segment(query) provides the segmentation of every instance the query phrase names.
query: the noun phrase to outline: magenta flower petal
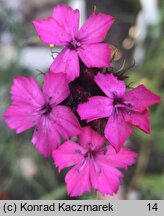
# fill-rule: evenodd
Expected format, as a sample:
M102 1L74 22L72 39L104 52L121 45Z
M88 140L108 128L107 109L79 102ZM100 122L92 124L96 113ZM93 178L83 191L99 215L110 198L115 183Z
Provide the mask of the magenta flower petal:
M80 116L82 120L85 119L89 120L88 121L88 122L96 119L101 118L109 117L111 115L113 108L113 104L112 106L113 101L110 98L102 96L96 96L89 98L89 101L83 104L79 104L77 111Z
M86 66L90 68L93 67L101 68L104 67L109 67L110 65L110 49L108 44L102 43L97 43L95 44L82 44L78 49L78 53L81 59Z
M81 165L82 166L77 165L72 168L67 174L65 178L65 181L67 186L67 190L68 194L72 197L73 196L80 196L85 192L91 192L89 177L89 165L86 163L85 163Z
M84 44L84 42L89 44L96 43L104 41L106 35L108 31L112 25L114 21L113 17L111 16L106 15L101 13L97 14L93 13L87 20L84 24L79 31L78 35L78 39L82 41Z
M70 141L66 141L64 145L61 145L58 149L53 151L53 158L55 163L59 169L59 171L64 168L77 164L79 162L83 159L83 154L87 153L86 152L86 150L81 146L74 142L69 140Z
M126 90L126 86L124 82L117 79L112 73L110 74L104 74L98 73L95 77L95 81L97 84L109 98L114 98L114 96L121 97L123 96Z
M37 123L32 139L32 143L34 144L36 148L44 157L48 157L51 156L53 150L57 148L60 144L61 143L61 139L59 133L54 129L54 125L53 121L49 120L47 117L43 116L44 117L41 117Z
M57 105L59 106L53 106L52 110L48 116L42 116L38 122L37 123L35 131L32 139L32 143L36 146L37 150L46 157L52 156L51 155L52 151L58 147L60 145L61 141L61 137L68 140L69 136L80 134L81 130L79 123L77 119L69 107Z
M100 147L101 146L105 143L105 139L104 136L103 136L95 131L90 127L87 127L83 128L81 133L78 137L78 141L80 145L84 147L85 149L90 148L93 150Z
M149 106L157 103L160 101L160 97L153 93L147 89L142 85L141 85L134 89L126 92L126 86L124 82L119 80L112 74L106 74L98 73L95 77L95 81L97 84L108 97L101 97L100 104L96 101L96 96L92 97L88 99L89 101L83 104L79 105L77 111L80 116L82 120L87 120L87 122L104 117L109 117L108 123L105 128L105 135L108 140L111 144L116 150L118 152L120 148L129 137L133 130L133 126L135 126L147 133L150 133L150 125L149 114L147 110ZM112 102L108 105L103 105L108 101L107 99ZM109 106L109 109L106 108ZM98 105L102 104L102 106Z
M90 127L84 127L81 133L78 138L79 145L71 141L67 141L61 146L53 152L54 163L58 166L59 170L66 167L74 165L72 169L67 173L65 180L67 187L68 194L71 196L78 196L82 195L85 191L90 192L91 190L91 186L103 194L107 194L111 195L117 191L120 184L120 181L123 175L117 168L121 168L126 169L135 162L136 157L135 153L125 148L121 149L119 153L116 153L113 148L105 145L105 140L103 136L99 134Z
M55 73L56 72L67 73L68 81L72 81L80 75L79 64L79 57L87 67L96 67L101 68L110 66L110 49L108 44L101 43L104 39L107 33L113 22L113 17L103 14L92 14L80 30L78 30L79 24L79 11L75 10L64 4L61 5L57 5L54 10L53 15L46 20L33 21L34 26L40 38L44 43L64 46L64 50L59 54L50 67L50 71Z
M128 113L124 113L124 117L125 121L139 128L144 131L144 132L150 134L151 132L150 125L150 121L149 112L147 108L146 110L145 110L142 112L133 112L129 115Z
M34 107L30 106L32 105L27 103L22 104L18 103L14 103L12 104L11 104L3 115L4 120L8 126L12 129L16 129L16 132L17 134L22 132L32 127L36 124L38 117L37 119L37 115L35 115L35 111Z
M38 118L36 114L36 110L41 106L44 104L44 99L41 92L40 88L38 84L34 78L30 77L16 77L11 88L11 98L14 102L9 107L3 115L3 117L7 125L12 129L16 129L16 133L20 133L32 127L36 124Z
M120 149L119 153L116 153L116 152L112 146L107 146L106 149L107 147L106 153L106 157L104 157L104 153L102 152L101 154L97 155L97 160L102 164L110 164L111 166L120 168L127 169L128 167L129 166L134 164L136 159L137 155L136 153L127 148L123 147Z
M32 142L36 147L38 151L46 157L51 156L53 150L57 148L61 143L61 138L67 139L73 135L77 135L81 132L81 128L79 123L76 117L69 107L57 105L67 98L69 94L69 84L65 74L61 73L55 74L46 74L44 78L43 88L42 92L37 82L31 77L19 77L15 79L13 84L11 88L11 97L13 101L11 105L6 111L3 116L4 120L9 127L13 129L16 129L16 133L19 133L34 126L35 126L35 130L33 135Z
M117 153L121 147L128 138L129 137L133 130L132 125L126 122L125 121L121 113L120 113L116 115L118 116L117 117L113 116L111 116L107 123L106 127L104 132L106 137L115 149Z
M46 44L51 44L65 46L71 39L71 35L67 33L63 27L51 17L50 17L47 19L40 20L34 21L32 22L37 33L42 41L43 42Z
M79 25L79 11L78 9L74 10L70 7L65 4L58 4L54 9L52 17L57 21L62 28L66 32L72 36L74 36L76 37L78 31Z
M160 101L160 97L149 90L143 85L141 85L127 92L124 97L125 103L129 103L133 106L133 110L135 110L140 112L144 111L148 107L159 102Z
M78 77L80 73L80 69L78 56L76 51L66 48L61 51L61 52L56 58L54 62L52 63L50 67L50 71L53 73L61 72L62 73L66 73L67 77L68 80L71 81Z
M117 192L118 189L120 185L120 180L122 176L123 178L123 174L118 170L114 167L105 164L101 165L101 169L96 170L95 164L91 163L92 165L90 166L91 182L95 190L97 190L103 194L104 195L112 195Z
M11 99L16 102L21 103L29 104L30 105L34 107L38 107L44 103L44 99L42 95L42 93L38 84L36 80L32 77L26 77L20 76L15 78L13 84L11 88Z
M46 74L45 77L43 85L43 94L44 96L51 104L56 105L60 103L68 97L70 93L68 82L68 81L65 74L61 73L57 73L59 74Z
M59 105L55 107L54 106L52 113L53 117L52 118L53 123L54 121L54 126L55 128L58 132L63 138L67 139L70 137L68 136L73 136L78 134L81 133L81 127L78 121L78 120L74 114L69 107Z

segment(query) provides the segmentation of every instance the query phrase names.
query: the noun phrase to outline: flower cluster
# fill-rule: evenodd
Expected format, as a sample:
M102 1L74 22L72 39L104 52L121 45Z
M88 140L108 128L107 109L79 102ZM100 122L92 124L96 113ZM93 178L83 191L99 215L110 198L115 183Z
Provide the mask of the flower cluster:
M34 127L34 133L32 138L32 142L40 153L45 157L53 157L55 165L58 167L59 171L63 168L73 166L67 174L65 178L68 194L71 196L81 196L86 191L91 193L91 187L102 193L111 195L117 192L121 179L123 175L119 169L126 169L131 165L135 163L136 157L136 153L124 147L125 142L133 131L133 125L147 133L150 133L150 121L148 107L160 101L160 97L151 92L143 84L127 92L125 82L119 78L114 71L109 71L111 55L111 48L104 40L108 31L114 22L114 17L100 13L99 14L93 13L87 20L79 30L79 12L64 4L60 4L55 7L52 16L47 19L34 21L32 22L42 42L49 45L62 46L63 49L54 60L49 68L50 72L45 74L42 89L33 77L16 77L11 88L11 97L12 103L5 112L3 116L6 123L9 127L16 130L16 133L20 133L30 128Z

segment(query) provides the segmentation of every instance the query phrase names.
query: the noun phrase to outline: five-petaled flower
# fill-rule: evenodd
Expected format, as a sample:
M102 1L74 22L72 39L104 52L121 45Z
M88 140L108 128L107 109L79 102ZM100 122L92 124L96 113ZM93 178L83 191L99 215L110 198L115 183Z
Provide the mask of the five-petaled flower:
M91 193L91 186L96 190L104 194L113 195L111 194L116 193L120 184L120 180L123 175L118 168L127 169L131 165L135 163L136 155L137 154L126 148L121 148L120 152L116 153L113 147L104 145L105 141L104 137L89 127L84 127L81 134L78 137L78 143L71 141L67 141L57 149L53 151L53 155L54 161L60 172L60 170L66 167L73 166L67 174L65 178L68 194L71 196L78 196L82 195L86 191Z
M61 142L61 137L68 140L69 136L80 134L81 128L77 119L68 106L59 105L63 100L69 96L69 88L68 81L65 74L61 73L55 74L46 74L44 80L42 92L36 80L32 77L18 77L14 79L14 82L11 88L11 98L13 101L6 111L3 116L5 121L10 128L16 129L16 133L22 132L34 126L35 126L35 130L32 138L32 142L36 147L40 153L46 157L51 156L53 150L59 146Z
M93 13L79 30L79 10L75 10L64 4L60 4L62 5L57 5L53 12L52 16L47 19L35 21L32 22L40 38L44 43L49 44L53 44L56 46L64 46L64 48L54 61L50 67L50 71L54 73L59 72L67 73L67 76L70 82L73 80L80 75L79 57L88 68L93 67L101 68L104 67L109 67L110 55L110 50L109 45L103 42L108 31L114 21L113 17L111 16L100 13L99 14Z
M83 119L87 119L87 122L97 119L101 118L110 117L105 128L104 132L106 137L114 148L118 152L120 148L128 138L130 134L131 134L133 130L133 125L139 128L145 132L149 134L150 132L150 123L149 116L148 107L159 102L160 101L160 97L150 91L142 85L139 86L127 92L126 91L126 86L124 82L119 80L112 74L108 74L104 75L105 74L98 73L95 77L95 81L97 84L107 96L96 96L89 98L88 102L79 105L77 110L82 120Z

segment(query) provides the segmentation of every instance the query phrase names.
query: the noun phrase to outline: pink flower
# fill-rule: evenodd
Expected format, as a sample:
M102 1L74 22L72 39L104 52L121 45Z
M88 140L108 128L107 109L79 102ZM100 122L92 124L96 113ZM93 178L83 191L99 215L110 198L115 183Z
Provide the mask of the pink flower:
M16 133L20 133L34 126L35 126L35 130L32 138L32 142L36 147L38 151L46 157L50 156L53 150L59 145L61 141L61 137L65 139L72 135L76 135L81 132L80 126L77 119L69 107L59 105L64 99L68 97L69 93L69 89L68 82L65 75L61 73L56 74L46 74L45 77L42 92L36 80L32 77L18 77L14 79L14 82L11 88L11 98L13 101L4 114L4 119L8 126L13 129L16 129Z
M60 4L62 5L57 5L53 12L52 16L47 19L35 21L32 22L40 38L44 43L49 44L53 44L56 46L64 46L64 48L54 61L50 67L50 71L54 73L59 72L67 73L67 78L71 81L78 77L80 72L79 61L79 57L87 67L96 67L100 68L105 67L109 67L110 53L109 45L101 42L103 42L108 31L114 21L113 17L100 13L99 14L93 13L79 30L79 10L74 10L70 7L64 4Z
M91 193L91 186L103 194L107 194L111 195L114 193L116 193L120 184L120 180L123 175L117 168L127 169L129 165L131 165L135 163L136 154L126 148L121 148L120 152L117 154L111 146L104 146L105 138L101 135L89 127L85 127L82 131L78 138L79 144L72 141L67 141L57 149L53 151L53 155L54 161L57 166L60 170L66 167L73 166L67 174L65 178L68 194L71 196L78 196L82 195L86 191Z
M114 75L110 74L105 75L98 73L95 77L95 81L97 84L107 96L97 96L91 97L87 103L81 104L78 107L77 111L82 119L87 119L88 123L89 122L96 119L110 117L105 128L105 135L106 137L117 152L133 131L133 125L139 128L145 132L149 134L150 132L150 123L149 116L148 107L159 102L160 101L160 97L156 95L144 87L144 85L141 85L127 92L126 91L126 87L124 82L117 79Z

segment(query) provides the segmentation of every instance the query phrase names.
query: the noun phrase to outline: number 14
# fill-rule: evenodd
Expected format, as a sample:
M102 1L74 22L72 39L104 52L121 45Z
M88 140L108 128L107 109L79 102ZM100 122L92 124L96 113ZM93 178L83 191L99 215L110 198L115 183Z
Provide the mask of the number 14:
M147 205L149 209L149 211L153 210L157 211L158 210L157 203L153 204L149 203Z

